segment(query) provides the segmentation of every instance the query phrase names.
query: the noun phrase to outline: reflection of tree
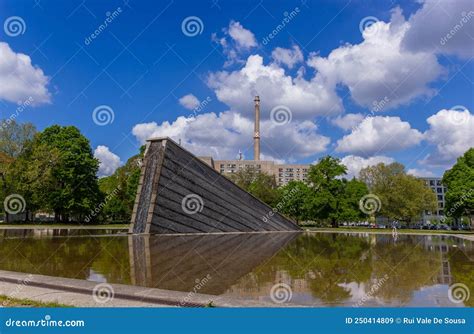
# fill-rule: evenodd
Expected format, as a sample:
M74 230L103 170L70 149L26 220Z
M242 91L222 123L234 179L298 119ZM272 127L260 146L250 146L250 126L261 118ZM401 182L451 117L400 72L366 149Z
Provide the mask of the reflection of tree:
M426 250L422 244L418 244L420 237L410 236L403 236L403 242L399 242L395 243L391 242L391 235L377 237L379 242L374 246L373 263L373 276L380 279L387 273L387 278L373 295L387 302L393 301L397 301L402 304L406 304L410 301L414 291L431 284L436 284L436 279L441 267L440 251ZM367 287L370 289L373 282Z
M130 283L130 274L127 239L123 237L114 238L88 237L73 238L47 238L3 239L0 244L0 268L4 270L81 279L88 279L91 268L103 275L109 282Z
M453 282L451 283L461 283L466 285L469 290L470 294L470 298L464 302L464 305L472 307L474 306L474 262L465 255L468 254L471 259L474 258L474 249L465 250L466 253L456 249L451 249L449 253L449 260Z
M350 291L337 284L366 281L371 276L369 245L367 239L341 234L305 234L293 241L266 264L257 268L252 278L259 287L268 282L272 283L279 272L284 271L293 279L302 279L306 280L313 296L322 300L327 303L339 302L350 298Z

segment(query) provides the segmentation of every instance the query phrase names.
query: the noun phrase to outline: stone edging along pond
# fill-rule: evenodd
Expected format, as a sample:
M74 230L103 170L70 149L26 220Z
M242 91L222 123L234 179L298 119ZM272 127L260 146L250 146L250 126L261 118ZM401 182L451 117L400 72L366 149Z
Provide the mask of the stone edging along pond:
M13 299L27 299L40 302L50 302L79 307L278 307L279 305L270 302L234 299L225 297L188 292L184 292L117 284L100 283L83 280L22 273L0 270L0 294Z

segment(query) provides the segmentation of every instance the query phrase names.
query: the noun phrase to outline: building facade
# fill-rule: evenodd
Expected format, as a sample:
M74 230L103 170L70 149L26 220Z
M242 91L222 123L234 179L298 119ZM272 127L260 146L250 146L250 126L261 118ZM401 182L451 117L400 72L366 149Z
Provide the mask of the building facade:
M433 212L429 211L424 211L422 217L423 223L432 223L436 221L439 221L445 218L445 195L448 189L443 185L441 181L442 179L438 177L423 177L419 179L424 181L426 186L430 188L435 194L437 199L437 210Z
M213 162L213 167L222 174L229 175L245 169L252 169L258 172L262 172L275 177L275 180L278 186L285 185L291 181L306 181L309 168L309 165L303 164L278 164L272 161L258 160L217 160ZM202 159L209 164L208 159Z

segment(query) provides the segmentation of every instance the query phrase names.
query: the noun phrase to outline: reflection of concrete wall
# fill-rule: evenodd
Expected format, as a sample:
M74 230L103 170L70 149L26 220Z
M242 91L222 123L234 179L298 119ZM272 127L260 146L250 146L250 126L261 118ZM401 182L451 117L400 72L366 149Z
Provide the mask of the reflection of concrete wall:
M197 292L217 295L225 292L243 276L250 272L256 267L268 260L285 245L296 237L299 233L285 233L259 234L231 234L209 235L163 236L141 236L137 235L129 236L129 242L132 283L136 285L188 292L193 290L197 284L205 278L210 277Z
M157 233L161 234L178 233L237 232L276 231L295 231L300 229L297 225L275 212L271 208L236 185L231 181L169 139L161 139L151 140L145 155L137 198L132 217L132 225L130 231L134 233ZM186 203L194 203L188 207ZM189 195L192 199L188 200Z

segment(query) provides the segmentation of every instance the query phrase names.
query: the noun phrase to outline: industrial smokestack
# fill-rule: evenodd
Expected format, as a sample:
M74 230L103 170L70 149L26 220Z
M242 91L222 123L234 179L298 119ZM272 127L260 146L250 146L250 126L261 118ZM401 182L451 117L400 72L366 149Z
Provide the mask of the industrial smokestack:
M260 159L260 129L259 125L260 121L260 101L259 96L255 96L254 103L255 101L255 114L254 135L254 160L259 161Z

